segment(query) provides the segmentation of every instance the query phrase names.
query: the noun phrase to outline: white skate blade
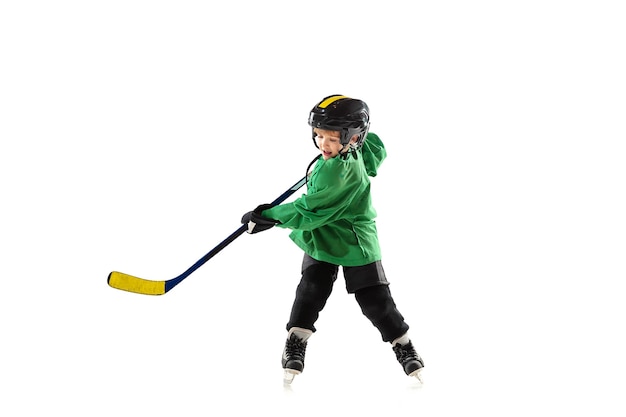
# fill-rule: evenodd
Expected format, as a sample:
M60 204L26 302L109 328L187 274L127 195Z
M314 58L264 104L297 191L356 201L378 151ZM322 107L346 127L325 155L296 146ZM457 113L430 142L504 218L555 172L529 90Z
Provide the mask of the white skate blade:
M423 384L424 382L421 375L422 368L418 369L409 374L410 377L414 377L416 378Z
M283 383L288 385L292 383L295 376L301 373L302 372L290 369L284 369Z

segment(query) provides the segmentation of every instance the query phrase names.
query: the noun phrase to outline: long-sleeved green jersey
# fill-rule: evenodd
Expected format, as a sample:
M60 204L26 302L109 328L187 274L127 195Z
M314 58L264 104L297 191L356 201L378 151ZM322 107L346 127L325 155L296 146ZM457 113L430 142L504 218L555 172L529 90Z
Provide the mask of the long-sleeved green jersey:
M359 266L368 264L381 259L381 254L375 221L376 213L371 202L369 177L376 176L378 168L387 155L381 139L375 133L368 133L362 147L349 153L346 157L338 156L327 160L319 159L310 175L307 192L293 202L285 203L263 211L262 215L280 222L277 227L293 229L289 236L302 250L314 259L344 266Z

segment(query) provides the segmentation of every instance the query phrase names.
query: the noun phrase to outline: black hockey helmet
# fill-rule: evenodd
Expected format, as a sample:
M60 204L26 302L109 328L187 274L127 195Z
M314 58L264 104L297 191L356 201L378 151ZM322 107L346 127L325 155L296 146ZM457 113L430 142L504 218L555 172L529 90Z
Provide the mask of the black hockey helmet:
M328 130L340 131L341 137L340 141L343 146L347 145L353 136L357 135L358 139L354 147L360 147L364 141L369 128L369 109L366 103L361 100L351 98L341 95L333 95L325 98L320 102L311 110L308 122L311 127ZM318 146L315 140L316 135L313 131L313 140L316 147Z

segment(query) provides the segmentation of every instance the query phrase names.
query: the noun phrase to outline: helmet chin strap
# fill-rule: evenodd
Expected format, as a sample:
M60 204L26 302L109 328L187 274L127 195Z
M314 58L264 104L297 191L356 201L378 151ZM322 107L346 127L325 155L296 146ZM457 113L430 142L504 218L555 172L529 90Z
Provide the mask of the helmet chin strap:
M347 159L350 154L354 155L355 159L358 158L358 154L359 153L355 152L357 148L355 143L350 143L346 144L339 154L341 158L346 159Z

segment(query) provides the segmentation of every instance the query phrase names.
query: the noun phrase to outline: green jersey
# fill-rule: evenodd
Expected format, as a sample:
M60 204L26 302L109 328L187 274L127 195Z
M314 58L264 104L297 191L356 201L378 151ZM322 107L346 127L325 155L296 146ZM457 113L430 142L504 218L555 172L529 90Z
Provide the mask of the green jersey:
M346 157L340 156L326 160L320 158L310 175L307 192L293 202L285 203L263 211L262 215L280 222L277 227L293 229L289 236L302 250L314 259L344 266L361 266L380 260L381 254L375 221L376 212L372 205L370 193L370 177L376 176L378 168L386 156L386 151L382 142L378 136L369 132L365 141L360 149L351 151Z

